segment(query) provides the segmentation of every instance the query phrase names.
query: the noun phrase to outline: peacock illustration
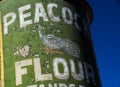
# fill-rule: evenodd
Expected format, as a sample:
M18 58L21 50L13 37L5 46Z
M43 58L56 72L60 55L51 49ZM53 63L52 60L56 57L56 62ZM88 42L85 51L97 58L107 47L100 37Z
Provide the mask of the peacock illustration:
M55 35L51 34L43 35L42 32L43 27L39 24L38 25L39 36L42 41L44 44L45 45L49 48L52 49L61 49L71 55L75 57L80 58L80 50L78 44L77 44L69 39L57 37Z

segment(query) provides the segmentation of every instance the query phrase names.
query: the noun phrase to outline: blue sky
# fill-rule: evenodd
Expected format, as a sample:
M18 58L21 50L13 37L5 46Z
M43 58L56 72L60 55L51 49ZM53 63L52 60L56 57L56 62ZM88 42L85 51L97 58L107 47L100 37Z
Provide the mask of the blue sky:
M92 40L93 40L94 48L98 65L98 66L100 73L101 80L102 84L103 87L120 87L120 0L85 0L90 4L92 8L94 13L94 17L93 22L91 26Z

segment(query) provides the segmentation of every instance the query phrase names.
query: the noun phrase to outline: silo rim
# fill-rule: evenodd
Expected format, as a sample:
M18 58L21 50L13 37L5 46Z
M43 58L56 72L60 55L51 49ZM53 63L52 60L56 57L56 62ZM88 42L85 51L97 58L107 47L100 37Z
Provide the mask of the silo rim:
M87 1L83 0L75 0L79 5L83 7L83 9L85 12L87 14L89 23L91 24L93 20L93 12L91 7L88 3Z

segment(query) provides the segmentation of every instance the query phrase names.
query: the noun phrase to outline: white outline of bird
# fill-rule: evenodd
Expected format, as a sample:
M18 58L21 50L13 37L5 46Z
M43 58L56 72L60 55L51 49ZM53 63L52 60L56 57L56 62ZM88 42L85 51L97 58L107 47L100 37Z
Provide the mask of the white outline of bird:
M54 36L56 35L51 34L43 35L42 32L43 27L39 24L38 25L39 36L42 41L44 44L45 45L49 48L52 49L61 49L71 55L75 57L80 58L80 50L79 45L69 39L65 39L58 37Z

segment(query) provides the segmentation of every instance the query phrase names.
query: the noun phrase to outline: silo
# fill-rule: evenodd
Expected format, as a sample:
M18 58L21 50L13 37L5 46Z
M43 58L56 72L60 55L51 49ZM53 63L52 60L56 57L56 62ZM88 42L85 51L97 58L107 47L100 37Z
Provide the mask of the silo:
M93 47L89 28L92 21L93 15L92 10L87 2L83 0L4 0L0 2L0 42L1 64L1 79L2 87L101 87L98 72L97 66L93 49Z

